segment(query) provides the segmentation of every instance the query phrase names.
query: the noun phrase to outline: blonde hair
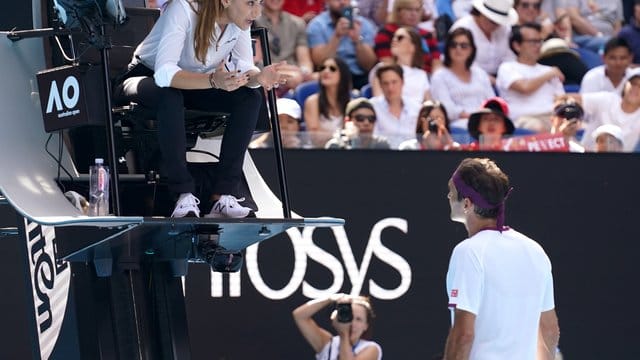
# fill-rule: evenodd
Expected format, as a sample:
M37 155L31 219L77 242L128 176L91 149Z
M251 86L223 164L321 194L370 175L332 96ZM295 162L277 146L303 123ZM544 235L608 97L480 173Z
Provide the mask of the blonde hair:
M409 7L413 5L413 3L418 2L421 9L424 5L424 0L395 0L393 6L392 11L389 15L388 20L388 22L393 23L397 23L399 16L399 11L402 9Z
M224 10L223 5L221 0L194 0L193 2L197 3L197 10L191 1L190 5L197 15L197 22L194 33L194 48L197 61L198 60L204 64L206 59L206 55L209 48L216 39L214 34L215 24L222 14Z

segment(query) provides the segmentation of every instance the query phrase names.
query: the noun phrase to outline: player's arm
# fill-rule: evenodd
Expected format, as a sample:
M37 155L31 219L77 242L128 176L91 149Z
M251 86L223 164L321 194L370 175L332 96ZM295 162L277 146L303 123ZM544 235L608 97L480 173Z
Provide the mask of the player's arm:
M557 316L554 309L541 313L539 326L538 349L537 360L554 360L556 349L558 345L560 333Z
M456 309L454 316L454 322L447 339L444 360L464 360L469 359L470 352L474 337L475 320L476 316L472 313L467 311Z

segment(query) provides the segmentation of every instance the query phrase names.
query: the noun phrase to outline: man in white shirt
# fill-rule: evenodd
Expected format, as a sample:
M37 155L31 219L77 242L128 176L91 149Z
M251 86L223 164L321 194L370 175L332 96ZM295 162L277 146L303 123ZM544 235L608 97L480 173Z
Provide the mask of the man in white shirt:
M588 71L583 78L580 89L580 93L596 92L601 91L608 91L620 94L624 85L624 81L632 61L633 54L632 50L627 41L619 37L613 37L605 44L603 59L605 65L598 66Z
M529 23L513 27L510 42L511 48L517 55L516 61L505 62L499 68L496 83L500 96L507 101L511 110L511 115L514 120L516 127L524 128L540 132L548 132L550 128L550 118L554 105L555 97L564 94L563 82L565 75L557 68L536 63L539 57L542 42L540 25Z
M488 159L468 158L462 161L448 183L449 191L448 195L451 220L465 224L469 237L455 247L451 256L446 283L452 319L452 325L447 340L444 359L516 359L521 360L554 359L559 338L559 329L554 302L553 278L550 260L541 246L533 240L514 230L504 226L504 213L505 201L511 189L508 178L494 162Z
M400 143L409 139L413 139L416 135L416 127L420 108L420 104L411 99L402 97L402 90L404 83L402 66L395 64L380 66L376 72L376 76L379 82L383 95L372 98L371 101L377 115L377 119L374 130L374 135L385 137L389 142L392 149L397 149Z
M595 142L592 134L600 125L607 124L618 125L622 130L623 146L623 152L632 152L640 150L640 69L634 69L629 72L627 79L624 83L622 97L616 93L608 92L604 92L588 93L574 96L577 100L581 102L585 112L585 118L586 122L585 131L582 138L582 143L589 152L595 150Z
M510 26L517 21L517 14L512 6L513 4L511 0L474 0L472 9L470 14L459 19L452 25L451 30L461 27L469 29L473 35L474 40L477 50L476 56L474 64L486 71L490 76L493 84L499 66L502 62L513 59L514 55L509 48L509 40Z

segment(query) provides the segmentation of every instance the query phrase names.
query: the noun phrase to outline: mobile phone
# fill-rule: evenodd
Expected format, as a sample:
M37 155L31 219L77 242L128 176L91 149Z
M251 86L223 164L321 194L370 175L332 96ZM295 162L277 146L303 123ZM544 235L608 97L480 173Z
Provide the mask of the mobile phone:
M431 118L428 118L428 130L429 132L437 134L438 130L438 124L436 120Z
M344 7L342 11L342 17L344 17L348 19L349 20L350 28L353 28L353 7L349 6L345 7Z

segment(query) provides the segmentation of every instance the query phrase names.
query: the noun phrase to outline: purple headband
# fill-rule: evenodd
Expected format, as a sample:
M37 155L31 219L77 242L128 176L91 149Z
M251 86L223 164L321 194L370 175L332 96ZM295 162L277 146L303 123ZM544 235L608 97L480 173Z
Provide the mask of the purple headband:
M505 202L513 189L512 187L509 189L502 202L496 205L490 203L480 194L474 189L463 181L459 173L456 171L453 176L452 180L457 190L458 194L465 198L470 198L474 204L484 209L498 209L497 222L497 230L501 232L508 229L504 224L505 216L504 214Z

